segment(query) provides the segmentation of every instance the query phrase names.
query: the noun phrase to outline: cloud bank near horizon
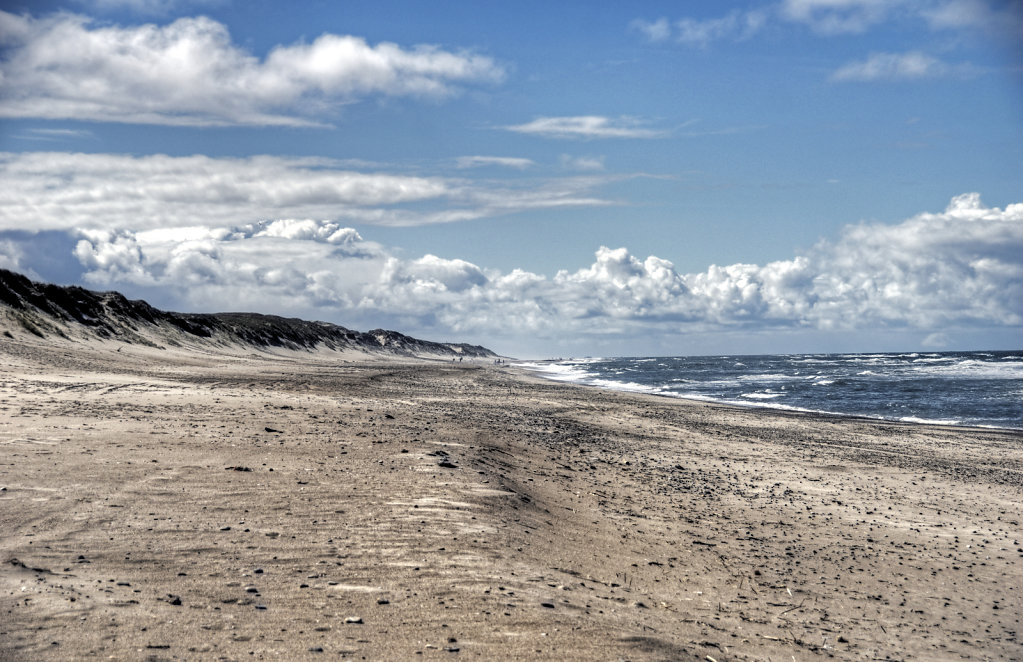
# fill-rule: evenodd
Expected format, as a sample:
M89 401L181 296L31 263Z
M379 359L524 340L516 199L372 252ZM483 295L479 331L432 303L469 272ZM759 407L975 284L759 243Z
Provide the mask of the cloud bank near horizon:
M85 270L85 280L93 286L158 288L191 310L245 309L340 320L379 319L397 322L408 332L477 337L551 339L568 335L591 340L725 331L910 329L935 338L950 327L1011 327L1023 325L1023 202L1002 209L985 206L977 193L958 195L942 213L922 213L897 224L863 223L847 226L837 238L823 241L803 255L764 264L712 265L700 273L681 274L667 258L634 256L627 248L599 247L592 264L576 270L563 269L551 276L515 269L505 274L464 260L428 255L407 259L334 220L284 219L245 225L153 228L92 228L78 231L74 256ZM0 264L18 264L17 244L0 241Z
M243 158L217 158L200 155L183 157L51 152L0 153L0 177L6 184L0 191L0 230L146 229L203 225L222 227L248 223L255 219L290 218L324 218L356 224L403 227L475 220L531 210L612 205L594 191L605 179L579 176L530 180L472 180L438 176L421 176L352 169L349 164L326 158L259 155ZM523 165L524 159L504 159L502 165ZM495 163L495 158L485 157L485 163ZM470 159L468 166L483 164Z

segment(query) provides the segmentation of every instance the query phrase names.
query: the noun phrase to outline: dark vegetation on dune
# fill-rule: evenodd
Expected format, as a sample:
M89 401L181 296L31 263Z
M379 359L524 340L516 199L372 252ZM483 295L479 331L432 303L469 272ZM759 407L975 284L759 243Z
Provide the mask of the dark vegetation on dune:
M361 333L330 323L251 313L177 313L158 310L142 300L130 300L117 292L97 292L74 286L62 286L35 282L17 273L0 269L0 311L6 308L9 318L25 330L39 337L81 335L153 346L192 343L223 345L240 344L262 349L276 348L296 350L312 350L319 347L339 351L347 349L402 355L435 355L457 357L495 357L495 353L481 346L458 343L440 343L416 339L397 332L379 329Z

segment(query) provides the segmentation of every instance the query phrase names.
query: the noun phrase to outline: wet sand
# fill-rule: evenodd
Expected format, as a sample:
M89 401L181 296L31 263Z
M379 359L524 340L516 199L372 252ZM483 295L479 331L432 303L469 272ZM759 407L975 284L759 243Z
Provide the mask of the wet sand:
M0 341L0 660L503 659L586 660L1023 660L1020 628L1023 570L1023 434L755 411L557 384L493 365L314 355L216 355L126 346Z

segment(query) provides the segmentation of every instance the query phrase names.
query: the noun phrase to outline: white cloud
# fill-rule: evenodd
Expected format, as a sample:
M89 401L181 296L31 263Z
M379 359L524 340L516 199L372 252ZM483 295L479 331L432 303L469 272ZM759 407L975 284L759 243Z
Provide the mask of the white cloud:
M831 75L832 80L844 81L906 80L946 76L955 69L928 54L917 51L904 53L873 53L865 60L846 64Z
M575 157L566 154L562 154L559 160L563 168L574 170L587 171L600 171L605 169L605 156L581 156Z
M662 17L654 21L647 21L643 19L635 19L630 24L630 28L643 34L650 42L657 42L666 40L671 35L671 28L667 19Z
M1018 40L1023 33L1023 6L1018 2L998 3L997 9L983 0L945 0L923 9L921 13L931 28L938 30L979 30L985 32L1013 36Z
M330 222L320 222L309 219L303 220L284 219L273 221L264 225L255 236L278 237L289 239L299 239L317 241L338 245L350 246L362 241L362 237L353 228L342 228L338 224Z
M25 257L24 252L18 243L10 240L4 240L0 242L0 269L5 269L24 273L30 269L24 262Z
M605 205L609 203L591 192L603 182L590 178L569 178L526 182L474 181L357 171L346 168L347 164L326 159L267 156L236 158L144 156L39 152L0 154L0 230L145 229L194 226L197 222L223 227L276 218L316 218L373 225L405 226L471 220L535 209Z
M568 155L561 155L561 161L562 167L571 170L582 170L593 171L604 170L604 157L572 157Z
M449 52L428 44L406 49L388 42L372 46L359 37L323 34L312 42L277 46L262 61L234 44L225 26L207 17L181 18L167 25L96 26L86 17L63 13L40 19L0 11L0 33L7 50L0 64L0 117L30 117L199 126L234 125L320 125L318 115L370 96L416 96L441 97L455 93L459 85L502 80L504 72L491 58L467 52Z
M705 47L713 41L726 38L738 40L748 39L761 30L766 22L766 13L758 11L752 11L742 12L735 10L720 18L701 20L686 18L676 21L676 40L680 43L701 47Z
M62 129L30 128L15 137L24 140L55 141L70 139L92 138L94 135L91 131L78 129Z
M84 237L78 241L74 250L74 255L85 268L94 275L90 279L105 282L153 283L157 280L153 274L148 273L144 264L142 247L138 243L134 232L89 231L84 229L80 234Z
M927 348L942 349L950 345L951 341L947 334L940 332L935 332L927 335L921 342L921 346Z
M1023 33L1023 12L1018 2L998 3L998 9L985 0L781 0L753 10L733 10L722 16L706 18L684 17L673 21L662 17L653 22L638 18L630 23L630 29L639 33L652 42L671 41L704 49L714 42L724 40L739 41L750 38L771 26L780 27L791 25L805 26L820 36L854 35L864 33L893 21L905 21L921 23L930 30L970 30L999 35L1008 35L1017 40Z
M765 10L754 10L744 11L734 10L721 17L699 19L686 17L670 23L665 17L652 22L639 19L633 20L629 27L645 35L650 42L663 42L670 38L677 43L703 48L715 41L726 39L739 41L747 39L759 32L767 24L769 12Z
M673 337L681 333L812 329L834 332L912 328L936 344L949 328L1023 326L1023 202L1003 209L985 207L975 193L956 198L943 213L923 213L896 225L864 224L849 226L835 241L823 242L806 254L767 264L713 265L701 273L680 274L670 261L654 256L639 258L624 248L599 248L592 265L547 276L517 270L504 274L461 260L428 255L406 260L348 230L326 221L281 221L239 228L193 228L139 232L85 231L75 253L93 283L114 286L126 282L165 288L192 307L221 310L245 308L339 319L398 320L407 332L494 338L579 339Z
M528 123L503 127L504 129L515 132L551 138L575 138L580 139L603 138L657 138L667 135L667 131L645 128L645 121L630 117L610 118L602 116L565 116L561 117L539 117Z
M139 14L152 15L164 15L174 10L189 5L198 6L222 4L223 0L78 0L78 4L82 4L100 12L113 11L125 9Z
M805 24L818 33L829 35L835 34L862 33L871 27L886 20L895 10L907 4L906 0L782 0L781 13L788 20Z
M493 166L507 167L522 170L530 167L536 164L531 159L515 157L477 156L463 156L456 159L457 168L464 169Z

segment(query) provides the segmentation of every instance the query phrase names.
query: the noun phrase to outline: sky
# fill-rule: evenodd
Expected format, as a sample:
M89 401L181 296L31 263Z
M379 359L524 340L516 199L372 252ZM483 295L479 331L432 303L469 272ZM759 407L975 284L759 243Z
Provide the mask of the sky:
M516 357L1023 349L1023 0L783 0L604 3L562 2L107 0L56 2L6 0L0 5L0 266L40 280L124 293L181 312L250 311L328 321L356 329L388 328L431 340L477 343Z

